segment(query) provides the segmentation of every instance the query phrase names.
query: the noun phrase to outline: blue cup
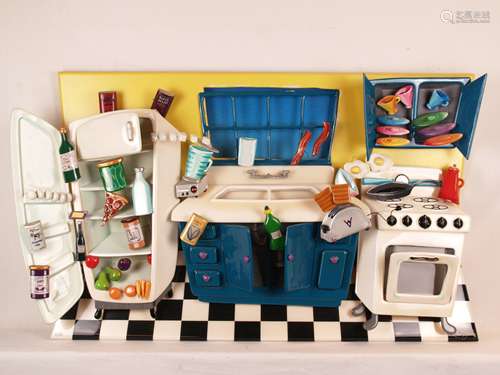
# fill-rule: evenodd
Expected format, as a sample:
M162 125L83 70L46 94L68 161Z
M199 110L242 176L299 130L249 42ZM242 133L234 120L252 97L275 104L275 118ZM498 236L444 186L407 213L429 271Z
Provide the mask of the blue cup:
M212 164L213 163L212 159L213 151L201 145L197 144L193 144L189 146L187 159L186 164L185 173L185 177L194 180L198 181L202 179L205 175Z
M443 90L439 89L434 89L436 90L433 90L432 94L426 106L429 110L433 110L439 107L447 107L449 104L449 97Z

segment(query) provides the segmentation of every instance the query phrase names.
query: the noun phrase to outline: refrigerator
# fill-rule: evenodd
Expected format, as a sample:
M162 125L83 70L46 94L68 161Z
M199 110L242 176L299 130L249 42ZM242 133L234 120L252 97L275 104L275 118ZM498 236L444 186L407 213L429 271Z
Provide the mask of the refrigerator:
M96 318L102 313L102 309L121 309L150 308L153 313L156 305L170 290L170 284L175 273L178 251L178 237L177 224L170 221L170 213L179 201L175 196L175 185L180 177L181 134L155 110L148 109L126 110L104 113L69 123L69 138L77 153L81 179L65 184L58 150L61 140L59 132L53 125L30 113L20 109L13 111L11 119L11 157L18 229L22 251L26 266L26 276L30 278L29 265L49 265L49 298L35 300L45 321L50 324L63 316L80 298L84 292L84 281L96 306ZM134 176L134 168L144 167L144 174L152 189L153 213L140 217L146 240L146 247L136 250L129 249L126 234L122 227L121 219L135 216L130 192ZM101 161L122 156L127 184L123 194L129 197L129 204L107 223L102 225L103 208L105 193L96 165ZM128 285L134 285L138 279L151 281L151 289L148 298L123 296L117 300L111 298L108 291L95 289L94 283L98 273L108 266L116 267L118 260L125 257L131 260L131 267L122 273L120 280L111 282L111 286L123 289ZM85 243L85 254L99 257L99 264L93 269L78 260L76 252L76 228L69 214L73 211L87 211L83 225ZM46 247L33 250L25 225L40 220ZM169 140L166 142L153 142L152 139Z

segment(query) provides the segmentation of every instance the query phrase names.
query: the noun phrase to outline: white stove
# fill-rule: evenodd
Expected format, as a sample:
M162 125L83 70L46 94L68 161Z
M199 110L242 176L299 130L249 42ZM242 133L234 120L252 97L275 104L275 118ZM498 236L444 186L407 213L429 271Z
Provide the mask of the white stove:
M356 294L363 303L352 311L355 315L363 313L366 308L372 313L371 317L365 324L365 329L373 329L377 324L379 314L388 315L439 317L444 330L452 334L454 327L449 324L446 318L451 316L455 299L465 233L470 230L470 219L457 204L437 198L441 171L436 169L422 168L406 168L394 167L384 173L371 173L363 180L361 185L362 199L370 208L372 220L372 228L361 233L356 276ZM371 187L391 181L400 174L406 175L410 181L429 180L436 183L430 186L426 182L413 188L410 195L402 198L387 200L379 200L367 198L366 193Z
M448 232L452 233L463 232L468 232L470 228L470 218L463 212L459 206L451 202L430 196L417 196L411 195L406 197L393 199L386 201L367 199L363 200L370 208L375 220L376 227L381 230L441 232Z

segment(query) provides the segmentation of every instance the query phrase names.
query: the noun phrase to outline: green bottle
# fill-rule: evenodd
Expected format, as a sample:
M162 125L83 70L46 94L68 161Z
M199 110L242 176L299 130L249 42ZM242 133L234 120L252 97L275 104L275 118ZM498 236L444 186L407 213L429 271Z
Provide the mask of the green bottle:
M285 239L283 236L281 229L281 223L278 218L273 215L271 209L267 206L265 206L265 211L266 217L264 223L264 227L266 231L271 237L270 242L270 249L274 251L284 251L285 245Z
M68 183L76 181L80 178L80 173L77 162L76 154L73 146L69 142L67 138L67 130L64 126L60 129L61 137L61 144L59 150L60 157L64 178L65 182Z

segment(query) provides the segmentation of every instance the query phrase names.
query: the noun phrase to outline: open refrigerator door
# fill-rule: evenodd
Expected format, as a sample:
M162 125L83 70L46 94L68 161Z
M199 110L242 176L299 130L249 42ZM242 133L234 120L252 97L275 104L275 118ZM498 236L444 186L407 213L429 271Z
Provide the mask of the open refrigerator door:
M67 312L80 298L84 289L81 266L74 258L75 239L72 224L68 217L71 211L71 203L72 197L63 178L63 172L58 153L60 137L56 128L43 120L22 110L14 110L11 120L11 154L13 169L13 176L18 228L23 256L27 267L36 266L48 266L48 285L45 285L48 298L36 299L43 318L48 324L54 322ZM32 276L32 289L37 287L36 283ZM27 227L32 228L30 234Z

